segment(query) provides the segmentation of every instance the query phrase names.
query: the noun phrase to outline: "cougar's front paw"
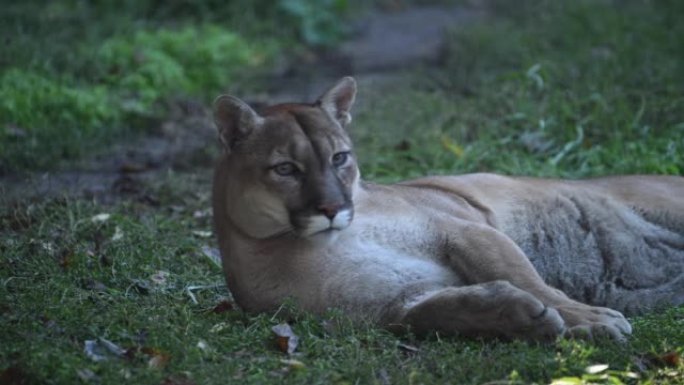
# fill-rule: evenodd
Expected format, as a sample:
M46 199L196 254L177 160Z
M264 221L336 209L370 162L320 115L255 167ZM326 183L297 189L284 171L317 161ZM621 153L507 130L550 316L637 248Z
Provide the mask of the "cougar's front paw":
M530 293L521 290L507 283L496 283L501 286L500 305L500 309L498 319L501 324L500 331L507 337L515 339L520 339L538 341L549 341L553 340L564 332L566 326L564 320L556 309L548 307Z
M599 337L609 337L619 341L624 341L627 335L632 334L632 328L630 324L620 312L607 308L590 306L578 303L570 305L558 307L559 312L565 321L568 328L565 335L573 338L592 339Z

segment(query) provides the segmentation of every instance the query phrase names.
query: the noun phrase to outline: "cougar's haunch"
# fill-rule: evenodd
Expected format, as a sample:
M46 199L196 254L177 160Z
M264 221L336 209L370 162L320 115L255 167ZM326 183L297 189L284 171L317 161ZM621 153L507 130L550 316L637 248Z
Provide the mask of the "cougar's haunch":
M389 185L362 182L348 131L357 86L353 78L343 78L313 104L280 104L257 111L233 96L220 96L215 103L215 118L224 152L216 167L213 191L214 220L228 286L240 306L251 313L274 310L290 297L303 309L318 313L338 307L354 318L374 321L380 325L409 327L419 333L431 331L534 340L552 339L561 334L607 335L620 340L632 330L622 313L635 314L663 305L684 304L684 178L675 176L630 176L571 181L508 177L491 174L431 177Z

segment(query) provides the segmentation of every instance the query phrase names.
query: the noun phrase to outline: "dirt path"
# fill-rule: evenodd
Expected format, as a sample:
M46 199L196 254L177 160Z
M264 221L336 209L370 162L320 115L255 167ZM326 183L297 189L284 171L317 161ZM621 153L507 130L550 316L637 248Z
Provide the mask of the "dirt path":
M442 54L447 29L480 20L484 14L482 10L460 6L431 6L427 7L411 7L401 10L380 10L353 22L353 33L351 38L334 51L319 55L308 62L291 64L283 74L277 75L267 82L273 86L262 95L246 96L245 100L272 103L287 101L312 101L327 87L343 75L354 75L362 89L396 81L402 73L417 65L437 65ZM5 176L0 179L0 193L6 203L59 195L91 197L100 201L111 201L127 195L133 195L145 200L145 184L172 170L184 170L208 168L217 152L214 127L208 107L192 101L179 101L173 104L169 118L161 125L155 134L132 142L117 143L105 152L83 160L65 170ZM362 94L358 103L363 105Z

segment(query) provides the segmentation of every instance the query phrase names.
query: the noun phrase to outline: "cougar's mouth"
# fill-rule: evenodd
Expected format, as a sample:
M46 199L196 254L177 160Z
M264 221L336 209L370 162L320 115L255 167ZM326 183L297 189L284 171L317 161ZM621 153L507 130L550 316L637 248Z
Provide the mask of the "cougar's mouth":
M334 217L330 218L324 215L314 215L303 218L298 221L300 224L294 227L300 230L298 232L300 236L307 237L322 233L342 230L348 227L351 223L353 217L353 213L352 209L346 209L337 213Z

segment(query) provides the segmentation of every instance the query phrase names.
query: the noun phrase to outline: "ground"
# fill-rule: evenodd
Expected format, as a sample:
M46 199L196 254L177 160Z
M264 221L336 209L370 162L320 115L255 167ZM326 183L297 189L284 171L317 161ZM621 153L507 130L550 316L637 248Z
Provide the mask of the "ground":
M281 32L306 40L291 52L278 47L291 43L266 42L261 34L235 22L237 36L227 39L223 28L146 29L106 38L103 46L122 56L131 50L122 41L138 41L159 49L155 53L133 54L134 63L109 61L108 50L97 54L105 69L62 55L57 43L50 66L36 53L15 48L38 43L21 35L6 43L18 64L2 59L2 101L0 257L0 384L39 383L156 383L162 384L249 383L427 384L536 383L683 383L684 369L679 359L684 345L684 308L673 308L631 319L636 332L627 344L563 340L547 345L466 339L436 335L425 339L389 334L370 325L353 325L338 311L321 317L302 313L289 303L275 314L252 316L237 310L215 264L209 198L212 161L219 152L209 111L212 96L229 91L252 103L313 99L340 76L352 74L360 81L352 132L365 179L387 182L424 175L489 171L509 174L575 178L624 173L684 174L684 40L684 27L677 19L684 11L681 1L526 1L489 1L435 2L428 6L399 2L378 2L378 8L343 13L346 34L297 21L297 14L332 25L335 9L308 10L296 1L280 2L295 17L279 23L302 27ZM175 50L172 41L191 40L208 59L197 68L221 66L231 75L197 76L196 64ZM289 323L300 340L291 355L271 327ZM66 1L44 8L50 23L74 21L61 7ZM202 20L209 18L189 1L168 3ZM98 90L107 90L107 100L123 108L92 112L102 96ZM234 67L231 58L212 54L215 47L245 54ZM107 76L123 69L139 76L124 84ZM149 95L140 78L165 91ZM158 65L151 73L168 77L148 77L141 64ZM131 105L161 112L130 112ZM103 10L77 8L86 16ZM65 26L51 40L70 33ZM26 83L36 94L27 99ZM42 105L58 97L61 103Z

